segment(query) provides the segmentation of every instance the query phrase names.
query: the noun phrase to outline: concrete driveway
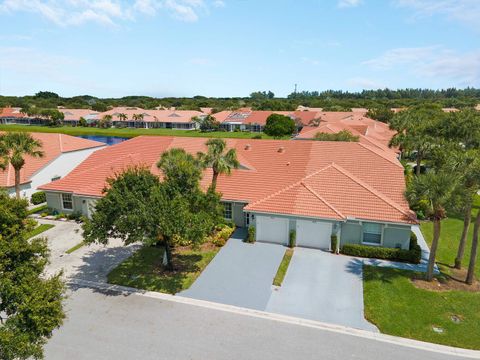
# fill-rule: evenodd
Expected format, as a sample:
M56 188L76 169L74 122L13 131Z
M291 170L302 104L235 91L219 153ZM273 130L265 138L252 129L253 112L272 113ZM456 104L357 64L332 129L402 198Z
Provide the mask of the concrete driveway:
M266 311L337 324L372 331L379 331L376 327L364 319L363 289L362 274L362 261L353 258L342 256L336 256L319 250L302 248L296 248L282 286L272 293L271 297L266 307Z
M106 282L106 278L109 272L120 263L131 255L139 248L139 245L134 245L124 246L122 242L117 239L113 239L107 246L97 244L84 246L70 254L65 253L67 250L83 241L81 225L73 222L47 220L45 219L36 219L40 223L46 223L55 225L56 226L39 235L47 237L50 251L50 263L46 269L46 274L51 275L63 271L65 279L74 278L79 278L91 281L100 282Z
M272 282L285 252L285 247L280 245L260 243L250 244L245 243L241 240L245 237L245 229L237 229L234 234L228 241L189 289L178 294L182 296L244 307L253 309L264 310L269 300L272 290Z

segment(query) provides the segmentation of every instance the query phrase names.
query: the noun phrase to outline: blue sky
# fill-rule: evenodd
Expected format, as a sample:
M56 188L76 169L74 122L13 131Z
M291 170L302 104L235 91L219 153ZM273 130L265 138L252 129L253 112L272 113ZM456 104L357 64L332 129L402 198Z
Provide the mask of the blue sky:
M175 96L246 96L255 90L272 90L276 95L284 96L293 91L295 83L302 90L394 88L417 87L435 88L480 86L480 0L129 0L0 0L0 95L23 95L49 89L65 96L88 94L103 97L117 97L127 95Z

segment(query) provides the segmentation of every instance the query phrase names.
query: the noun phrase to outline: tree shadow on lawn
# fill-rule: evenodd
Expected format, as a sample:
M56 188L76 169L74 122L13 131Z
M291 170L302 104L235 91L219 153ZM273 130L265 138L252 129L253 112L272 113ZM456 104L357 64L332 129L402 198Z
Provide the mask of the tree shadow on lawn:
M120 295L125 292L108 289L98 286L79 285L81 284L75 282L75 280L85 280L91 282L103 284L107 284L107 276L109 272L128 258L138 250L142 246L134 244L129 246L105 247L98 249L90 249L82 258L82 264L77 267L71 277L71 281L69 285L70 289L74 291L82 287L88 287L97 292L107 295Z
M375 281L390 284L394 283L394 280L398 278L406 278L421 277L422 274L408 270L392 268L384 267L380 267L368 265L363 265L363 280L365 283Z

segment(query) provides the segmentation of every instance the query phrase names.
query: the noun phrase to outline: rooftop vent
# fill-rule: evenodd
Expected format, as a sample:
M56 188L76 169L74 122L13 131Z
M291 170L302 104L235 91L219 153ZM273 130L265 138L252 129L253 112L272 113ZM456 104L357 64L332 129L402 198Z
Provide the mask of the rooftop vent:
M246 150L250 150L251 149L251 145L250 144L246 144L244 148Z
M282 146L278 148L277 152L280 153L284 153L285 152L285 148Z

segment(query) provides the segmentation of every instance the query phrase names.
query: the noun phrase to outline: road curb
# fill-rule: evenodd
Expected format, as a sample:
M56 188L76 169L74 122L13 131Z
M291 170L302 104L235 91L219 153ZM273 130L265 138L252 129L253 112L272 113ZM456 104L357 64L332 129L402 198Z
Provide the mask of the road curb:
M471 350L430 343L411 339L404 338L337 325L311 320L257 310L245 308L202 300L156 292L139 290L134 288L95 282L81 279L70 279L68 284L108 291L112 291L124 294L142 296L167 301L175 302L243 315L307 327L349 335L383 342L411 348L444 354L476 359L480 359L480 351Z

